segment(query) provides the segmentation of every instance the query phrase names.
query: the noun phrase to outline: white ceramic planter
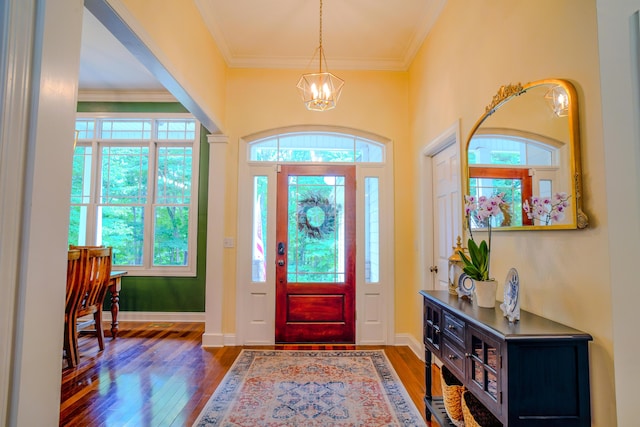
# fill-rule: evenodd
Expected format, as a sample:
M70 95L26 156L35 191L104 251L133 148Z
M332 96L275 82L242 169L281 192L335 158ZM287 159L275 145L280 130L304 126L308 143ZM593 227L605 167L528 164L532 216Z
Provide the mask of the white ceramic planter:
M487 308L491 308L495 307L497 287L497 282L494 278L493 280L483 281L475 281L475 290L476 302L479 307Z

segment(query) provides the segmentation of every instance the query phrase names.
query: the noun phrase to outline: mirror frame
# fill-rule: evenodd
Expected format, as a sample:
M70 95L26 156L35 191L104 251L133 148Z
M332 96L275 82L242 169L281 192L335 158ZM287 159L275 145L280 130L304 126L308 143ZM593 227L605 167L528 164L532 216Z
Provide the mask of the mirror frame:
M465 203L464 195L469 194L468 150L473 137L481 125L498 110L515 97L519 96L536 87L544 85L558 85L564 87L569 99L569 105L568 118L570 150L570 171L574 181L570 198L573 202L573 214L570 223L547 225L531 225L500 227L492 227L493 231L545 230L576 229L583 229L588 227L588 218L582 209L582 176L579 125L579 115L577 93L573 84L566 80L560 79L546 79L528 83L523 86L519 83L501 86L489 105L485 109L485 113L480 117L472 128L466 141L465 148L461 156L462 196L462 207ZM463 218L464 229L467 228L465 216Z

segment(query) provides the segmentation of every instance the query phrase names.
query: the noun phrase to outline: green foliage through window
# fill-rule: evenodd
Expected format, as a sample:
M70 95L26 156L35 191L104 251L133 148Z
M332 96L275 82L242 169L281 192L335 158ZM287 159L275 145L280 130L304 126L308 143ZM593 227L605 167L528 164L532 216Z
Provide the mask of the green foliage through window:
M72 181L69 243L76 245L105 245L113 247L113 266L139 267L145 269L188 266L191 261L189 247L195 247L195 215L194 174L197 170L198 124L194 119L152 118L82 118L77 119L78 139L74 153Z

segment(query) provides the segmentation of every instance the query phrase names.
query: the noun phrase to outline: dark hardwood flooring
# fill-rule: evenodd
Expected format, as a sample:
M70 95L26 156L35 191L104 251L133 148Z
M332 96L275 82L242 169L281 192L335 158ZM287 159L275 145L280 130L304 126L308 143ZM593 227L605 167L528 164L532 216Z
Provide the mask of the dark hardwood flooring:
M68 369L63 361L59 426L124 427L191 426L228 370L243 347L229 347L205 349L201 348L201 338L204 331L204 323L170 323L120 322L120 332L116 341L105 336L105 350L99 353L96 337L81 337L79 341L80 351L80 362L76 368ZM424 365L409 348L404 346L364 347L358 349L383 348L410 396L424 417ZM283 348L281 345L259 348ZM439 382L435 382L434 389L439 390ZM440 377L434 372L434 379ZM427 425L437 426L436 422Z

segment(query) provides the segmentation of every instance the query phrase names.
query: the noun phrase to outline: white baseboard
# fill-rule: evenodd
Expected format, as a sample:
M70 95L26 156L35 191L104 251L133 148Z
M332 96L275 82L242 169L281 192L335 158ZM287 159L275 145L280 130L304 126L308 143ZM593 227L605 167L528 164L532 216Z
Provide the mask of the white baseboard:
M224 338L224 334L214 333L207 333L205 332L202 336L202 347L224 347L225 345Z
M155 322L205 322L205 312L142 312L120 311L118 314L118 321ZM107 322L111 322L112 318L110 311L103 311L103 321Z
M411 335L402 333L404 334L396 334L395 339L395 345L397 346L401 345L405 345L409 347L420 360L424 361L424 345L422 344Z

